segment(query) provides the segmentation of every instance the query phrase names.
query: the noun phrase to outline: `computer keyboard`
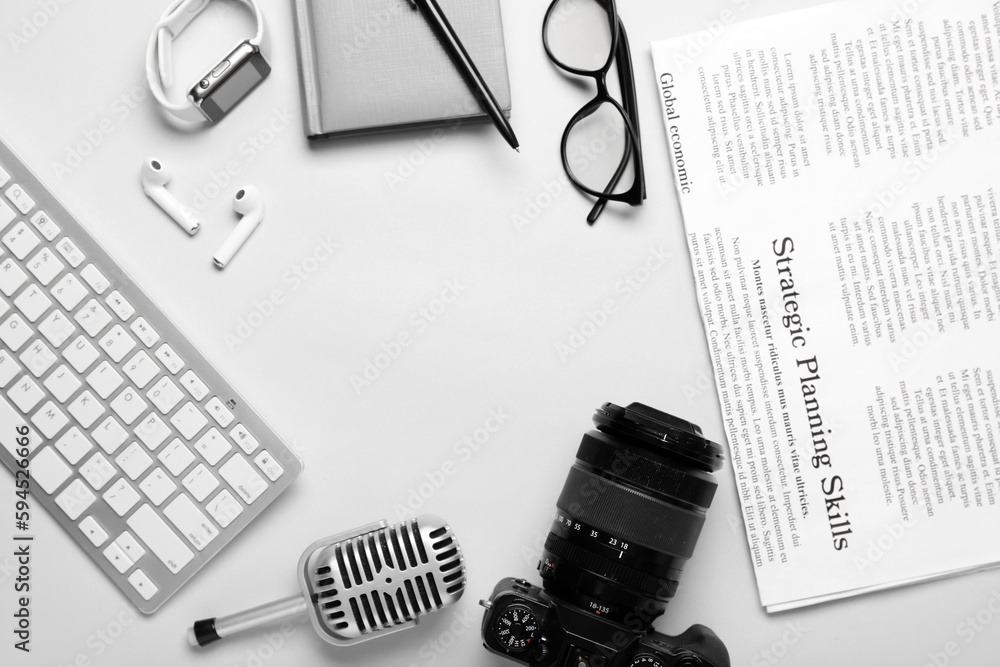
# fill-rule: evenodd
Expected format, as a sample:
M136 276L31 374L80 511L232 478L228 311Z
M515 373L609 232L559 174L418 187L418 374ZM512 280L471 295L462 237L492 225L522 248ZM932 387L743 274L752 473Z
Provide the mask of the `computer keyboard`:
M4 143L0 144L0 460L13 471L17 470L19 429L28 429L30 507L41 504L142 613L152 613L296 479L303 464L138 287Z

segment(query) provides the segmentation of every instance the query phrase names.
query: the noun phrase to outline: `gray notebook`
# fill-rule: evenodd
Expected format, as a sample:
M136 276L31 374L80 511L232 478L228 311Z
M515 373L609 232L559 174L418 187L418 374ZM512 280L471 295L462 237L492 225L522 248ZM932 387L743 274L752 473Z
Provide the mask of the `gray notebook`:
M488 119L421 12L412 8L407 0L295 0L295 25L306 135L315 139L446 123L455 120ZM437 0L505 113L509 113L511 100L499 0Z

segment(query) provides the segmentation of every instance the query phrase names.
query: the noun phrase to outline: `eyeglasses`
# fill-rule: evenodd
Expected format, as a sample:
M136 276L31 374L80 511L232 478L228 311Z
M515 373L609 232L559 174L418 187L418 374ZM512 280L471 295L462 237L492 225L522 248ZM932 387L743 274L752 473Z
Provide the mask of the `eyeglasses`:
M619 18L614 0L553 0L546 13L543 23L543 43L548 57L560 68L575 75L594 78L598 94L572 117L563 133L561 145L563 167L571 182L581 191L598 199L587 219L592 226L609 201L623 202L635 206L641 205L646 196L636 97L631 57L625 30ZM606 77L615 63L621 90L621 103L610 96Z

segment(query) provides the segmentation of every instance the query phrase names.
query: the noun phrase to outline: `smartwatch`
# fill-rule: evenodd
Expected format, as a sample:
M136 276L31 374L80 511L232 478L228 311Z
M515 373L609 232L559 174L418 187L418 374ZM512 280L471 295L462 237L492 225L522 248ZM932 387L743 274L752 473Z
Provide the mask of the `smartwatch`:
M193 84L183 102L170 101L164 89L173 83L171 42L210 4L211 0L176 0L170 5L154 28L147 47L146 72L151 92L160 105L173 117L186 122L214 123L219 121L266 77L272 71L265 57L265 27L262 13L257 0L239 0L255 14L257 30L254 36L242 41Z

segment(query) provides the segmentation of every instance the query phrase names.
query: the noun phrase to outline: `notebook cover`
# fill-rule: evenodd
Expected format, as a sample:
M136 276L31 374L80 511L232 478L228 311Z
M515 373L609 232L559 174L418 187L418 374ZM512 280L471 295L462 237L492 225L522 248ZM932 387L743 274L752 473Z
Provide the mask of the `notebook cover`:
M313 139L439 124L454 120L488 119L421 12L412 8L407 0L295 0L295 25L306 135ZM504 112L509 113L511 100L499 0L437 0Z

